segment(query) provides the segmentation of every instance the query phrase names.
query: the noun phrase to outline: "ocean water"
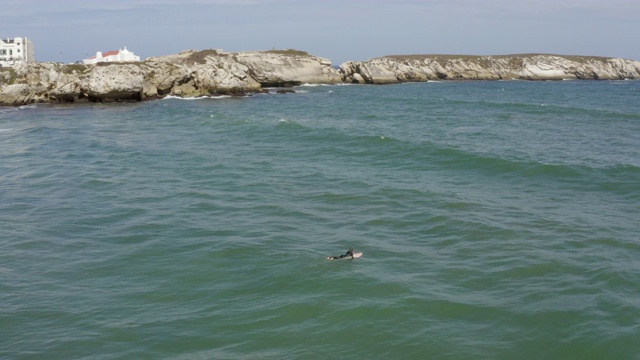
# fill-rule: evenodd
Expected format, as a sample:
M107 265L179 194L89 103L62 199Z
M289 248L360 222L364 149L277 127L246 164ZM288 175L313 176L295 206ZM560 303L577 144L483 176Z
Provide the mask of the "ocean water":
M640 81L579 81L547 82L499 81L493 82L436 82L382 86L301 86L291 95L262 94L243 98L170 99L132 104L40 105L0 109L0 359L640 359ZM358 260L327 261L326 256L343 254L350 246L365 254Z

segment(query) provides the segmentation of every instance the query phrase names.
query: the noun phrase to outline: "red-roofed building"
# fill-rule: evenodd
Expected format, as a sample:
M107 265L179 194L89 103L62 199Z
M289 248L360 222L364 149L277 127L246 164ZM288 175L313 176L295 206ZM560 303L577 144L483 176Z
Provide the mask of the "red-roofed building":
M95 64L99 62L127 62L132 61L136 62L140 61L140 57L135 55L134 53L126 49L126 47L123 49L117 50L105 52L106 53L98 52L97 51L96 56L83 60L83 64Z

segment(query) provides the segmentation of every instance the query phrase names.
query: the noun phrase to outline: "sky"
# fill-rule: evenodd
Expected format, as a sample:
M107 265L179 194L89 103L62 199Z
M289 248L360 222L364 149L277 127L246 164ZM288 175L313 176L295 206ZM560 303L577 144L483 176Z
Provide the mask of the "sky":
M365 60L383 55L434 54L493 55L525 53L543 53L618 57L640 60L640 0L328 0L81 0L0 0L0 38L27 37L33 42L37 61L56 62L74 62L93 56L98 51L106 52L126 47L142 58L172 54L187 50L222 49L226 51L245 51L279 49L297 49L330 59L335 66L350 60Z

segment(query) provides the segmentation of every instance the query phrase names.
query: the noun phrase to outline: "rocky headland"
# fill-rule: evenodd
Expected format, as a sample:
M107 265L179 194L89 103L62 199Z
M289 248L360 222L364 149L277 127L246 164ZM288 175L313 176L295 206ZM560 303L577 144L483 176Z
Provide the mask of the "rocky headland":
M170 95L186 97L225 95L240 95L262 91L267 87L283 87L299 85L303 83L320 84L330 84L342 82L340 74L331 64L330 60L310 55L304 51L284 50L230 53L219 50L187 51L178 54L151 58L143 62L117 63L99 63L94 65L47 63L22 64L12 68L0 68L0 105L20 105L34 103L139 101L159 98Z
M640 79L640 62L616 58L535 54L491 56L433 55L407 55L387 56L364 61L349 61L337 68L333 67L330 60L296 50L278 50L230 53L221 50L202 50L150 58L142 62L128 63L101 63L94 65L48 63L21 64L13 68L0 68L0 105L20 105L39 103L140 101L160 98L170 95L185 97L225 95L242 95L259 92L272 87L288 87L304 84L334 84L343 83L384 84L438 80L492 80L509 79L532 80L596 79L603 80Z
M640 79L640 62L626 59L586 56L568 56L544 54L519 54L517 55L482 56L448 55L397 55L380 57L363 62L347 62L341 66L341 72L345 81L350 81L359 83L380 84L437 80L565 80L579 79L610 80Z

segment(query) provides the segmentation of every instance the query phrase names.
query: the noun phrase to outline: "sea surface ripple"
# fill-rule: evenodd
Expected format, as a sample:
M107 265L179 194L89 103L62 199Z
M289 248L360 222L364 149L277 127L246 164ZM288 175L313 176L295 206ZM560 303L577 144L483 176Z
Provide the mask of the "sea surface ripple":
M263 94L241 98L168 99L134 104L42 105L0 109L0 359L116 359L127 358L214 359L392 358L399 359L640 359L640 81L575 81L553 82L492 81L488 82L437 82L383 86L304 86L287 95ZM343 254L350 246L365 253L361 260L328 262L326 256Z

